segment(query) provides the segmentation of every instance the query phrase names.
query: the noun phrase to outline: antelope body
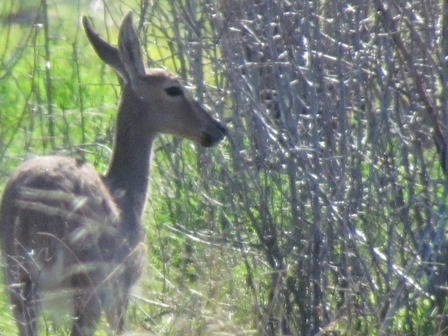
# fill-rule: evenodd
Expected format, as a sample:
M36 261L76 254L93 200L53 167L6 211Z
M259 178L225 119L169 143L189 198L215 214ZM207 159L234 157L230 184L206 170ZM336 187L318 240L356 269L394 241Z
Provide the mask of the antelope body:
M216 144L225 137L226 127L210 116L207 110L190 96L177 77L162 69L146 69L137 34L130 13L122 20L117 48L99 37L88 18L84 17L83 24L88 38L99 57L118 72L123 81L123 91L117 119L115 143L109 168L105 176L99 175L91 164L73 158L50 156L32 159L22 164L9 178L0 206L0 240L8 289L20 336L34 336L38 334L37 318L44 294L50 294L49 303L60 298L69 303L73 320L71 335L93 335L103 310L113 335L122 333L124 326L124 314L129 301L130 289L140 276L144 257L143 230L141 219L147 194L151 149L156 134L166 133L194 140L206 147Z

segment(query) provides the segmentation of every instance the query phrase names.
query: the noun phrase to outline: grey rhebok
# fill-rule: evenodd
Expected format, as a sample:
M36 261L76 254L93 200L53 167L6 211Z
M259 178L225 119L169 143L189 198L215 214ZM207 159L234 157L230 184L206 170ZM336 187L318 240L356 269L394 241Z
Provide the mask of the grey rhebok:
M205 147L217 144L226 136L226 127L209 115L208 111L189 94L176 76L163 69L147 69L130 12L123 20L119 31L118 48L100 38L87 17L83 17L83 25L89 41L100 58L118 72L123 84L122 95L117 117L115 141L109 168L104 176L98 174L92 165L79 159L57 156L38 157L24 162L8 180L0 206L0 239L7 284L20 336L34 336L38 334L37 320L42 303L54 304L60 298L69 303L70 313L73 318L72 335L93 335L103 310L113 335L122 333L124 328L124 314L128 304L131 288L141 274L144 255L144 232L141 220L147 195L151 150L154 140L160 132L194 140Z

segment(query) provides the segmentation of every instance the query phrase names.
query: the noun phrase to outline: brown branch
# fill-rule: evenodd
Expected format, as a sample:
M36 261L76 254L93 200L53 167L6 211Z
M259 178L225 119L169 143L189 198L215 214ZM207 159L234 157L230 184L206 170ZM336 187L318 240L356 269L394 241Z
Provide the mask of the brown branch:
M399 56L401 63L405 66L409 73L413 82L425 111L424 118L430 125L433 129L433 138L439 157L442 169L445 176L448 177L448 168L447 145L443 130L443 125L439 119L436 108L427 95L427 91L423 82L422 77L417 71L412 60L411 55L406 48L401 38L397 27L394 20L391 16L389 11L381 0L374 0L374 4L380 15L383 24L386 31L390 33L390 36Z

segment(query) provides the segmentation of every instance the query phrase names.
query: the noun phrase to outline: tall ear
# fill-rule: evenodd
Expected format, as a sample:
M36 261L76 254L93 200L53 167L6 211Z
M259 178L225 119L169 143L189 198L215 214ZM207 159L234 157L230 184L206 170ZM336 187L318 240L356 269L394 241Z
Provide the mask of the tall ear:
M92 22L87 16L83 16L82 21L86 34L92 46L96 52L99 57L107 64L115 69L124 80L127 80L127 76L125 68L120 58L118 48L110 44L103 39L97 32L93 26Z
M137 32L134 25L132 17L132 12L129 12L124 18L120 28L118 45L120 58L125 69L128 77L130 80L131 85L137 84L137 80L144 77L146 74L146 68Z

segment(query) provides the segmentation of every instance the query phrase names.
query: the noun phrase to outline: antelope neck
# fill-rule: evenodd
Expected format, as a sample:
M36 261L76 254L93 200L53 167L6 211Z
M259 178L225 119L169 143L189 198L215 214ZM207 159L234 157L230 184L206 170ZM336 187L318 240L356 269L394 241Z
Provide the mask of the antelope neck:
M109 186L114 194L115 198L121 209L123 217L127 225L139 225L146 201L149 181L150 169L151 152L155 134L149 133L145 130L139 116L143 116L143 103L132 93L134 92L126 84L123 89L123 96L118 112L114 147L109 169L105 177L106 182Z

